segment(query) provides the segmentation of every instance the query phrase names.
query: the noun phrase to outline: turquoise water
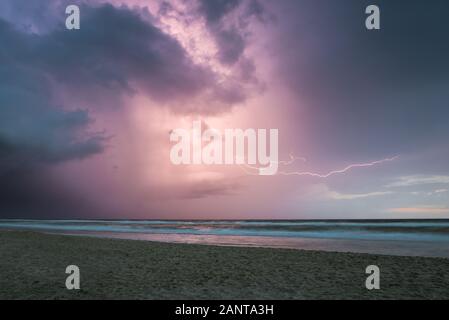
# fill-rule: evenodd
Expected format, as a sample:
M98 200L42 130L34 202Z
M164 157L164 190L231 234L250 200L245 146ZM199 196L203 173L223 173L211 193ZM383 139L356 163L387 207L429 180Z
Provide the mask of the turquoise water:
M77 233L100 235L104 233L151 234L201 235L258 237L291 238L349 239L370 240L425 241L449 242L449 220L322 220L318 221L306 220L283 220L275 221L259 220L240 220L230 221L224 220L214 221L148 220L0 220L0 228L7 229L18 229L35 230L76 234Z

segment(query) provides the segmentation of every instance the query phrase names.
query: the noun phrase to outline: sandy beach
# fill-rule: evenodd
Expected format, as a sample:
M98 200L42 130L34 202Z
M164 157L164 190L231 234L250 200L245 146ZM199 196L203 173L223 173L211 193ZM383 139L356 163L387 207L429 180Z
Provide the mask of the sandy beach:
M223 247L206 245L162 243L146 241L95 238L76 236L54 235L24 231L0 231L0 299L449 299L449 259L374 255L357 253L341 253L270 248ZM379 266L381 271L381 290L368 291L365 287L365 267L373 264ZM65 287L65 268L72 264L79 266L81 273L81 290L68 291Z

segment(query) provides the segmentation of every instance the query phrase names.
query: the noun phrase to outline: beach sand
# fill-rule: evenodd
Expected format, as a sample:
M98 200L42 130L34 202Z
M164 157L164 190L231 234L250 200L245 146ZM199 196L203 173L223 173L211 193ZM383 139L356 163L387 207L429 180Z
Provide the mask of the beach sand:
M145 241L93 238L77 236L54 235L23 231L0 231L0 299L7 299L449 299L449 259L437 258L386 256L355 253L341 253L285 249L232 247L186 244L161 243ZM379 266L381 271L380 290L369 291L365 287L365 267L373 264ZM76 264L81 270L81 290L70 290L65 289L66 266Z

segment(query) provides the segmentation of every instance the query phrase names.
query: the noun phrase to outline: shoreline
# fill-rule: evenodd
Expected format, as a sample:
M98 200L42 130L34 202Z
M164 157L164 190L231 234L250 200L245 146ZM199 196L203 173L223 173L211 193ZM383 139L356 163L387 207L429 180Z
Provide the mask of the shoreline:
M289 248L303 250L314 250L334 252L349 252L390 255L407 256L440 257L449 258L449 221L403 219L399 221L366 220L328 221L312 221L294 220L285 222L274 220L267 221L257 220L252 221L240 220L138 220L41 220L0 220L0 229L39 231L49 233L83 235L99 237L143 240L174 243L194 243L227 246L234 246L280 248Z
M195 244L217 246L223 246L253 248L287 249L298 250L337 252L344 253L346 252L378 255L416 257L427 257L444 258L449 259L449 247L436 242L428 241L386 240L365 240L295 237L243 236L192 235L164 234L115 233L112 232L100 234L80 233L74 233L70 232L66 233L49 232L49 234L65 234L75 236L87 236L97 238L101 238L133 240L179 244Z

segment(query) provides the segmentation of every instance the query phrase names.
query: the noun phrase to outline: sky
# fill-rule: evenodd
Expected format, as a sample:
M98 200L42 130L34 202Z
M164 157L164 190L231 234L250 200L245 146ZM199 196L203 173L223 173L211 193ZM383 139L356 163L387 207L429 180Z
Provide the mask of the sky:
M85 0L1 0L0 10L0 218L267 219L370 219L449 218L449 41L448 2L444 0L373 0L277 0ZM170 133L177 128L191 128L193 121L201 121L204 128L279 129L279 169L276 175L264 176L256 174L252 168L238 165L175 165L170 161ZM380 8L381 30L367 30L365 8L373 3ZM67 30L65 8L71 4L80 6L80 30Z

